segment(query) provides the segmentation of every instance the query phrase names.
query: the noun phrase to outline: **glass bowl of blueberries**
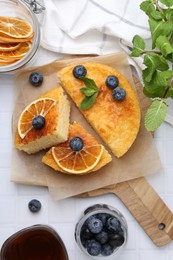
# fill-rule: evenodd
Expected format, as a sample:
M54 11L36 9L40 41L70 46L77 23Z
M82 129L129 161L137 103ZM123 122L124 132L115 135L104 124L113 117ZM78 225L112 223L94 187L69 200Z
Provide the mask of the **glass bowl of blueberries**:
M111 206L104 204L96 204L91 206L85 210L82 216L76 225L75 230L75 239L80 249L89 256L94 259L102 259L111 260L116 258L120 253L124 247L126 243L127 239L127 229L128 231L127 223L123 215L116 209Z

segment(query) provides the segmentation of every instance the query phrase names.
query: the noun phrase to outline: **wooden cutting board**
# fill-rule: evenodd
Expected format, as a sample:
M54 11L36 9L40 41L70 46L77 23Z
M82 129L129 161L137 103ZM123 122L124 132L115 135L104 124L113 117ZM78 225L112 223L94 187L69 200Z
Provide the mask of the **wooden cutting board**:
M146 233L150 238L156 246L163 246L167 244L173 240L173 214L156 192L154 190L144 177L141 177L136 179L109 186L107 187L81 194L80 197L91 197L111 193L115 194L121 200L138 222Z
M139 178L106 187L81 194L80 197L91 197L111 193L115 194L121 200L138 222L146 233L150 238L156 246L163 246L167 244L173 240L173 214L163 201L147 181L143 176ZM142 87L139 81L134 77L135 84L138 92L141 93L140 89ZM150 103L144 96L145 106L145 110L142 111L145 112L148 107Z

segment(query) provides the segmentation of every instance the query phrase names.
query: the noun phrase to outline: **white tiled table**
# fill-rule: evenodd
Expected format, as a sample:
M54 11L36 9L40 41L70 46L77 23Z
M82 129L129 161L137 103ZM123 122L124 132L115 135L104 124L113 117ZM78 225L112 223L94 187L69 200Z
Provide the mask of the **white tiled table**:
M13 93L14 92L13 77L9 75L0 75L0 247L9 236L20 229L35 224L47 224L53 227L60 235L64 241L67 248L70 260L85 260L89 258L82 254L75 243L74 236L74 232L75 224L83 210L88 206L97 203L107 203L119 209L124 215L128 222L129 232L128 241L124 251L118 258L120 260L151 260L155 259L160 260L173 260L173 242L162 248L157 248L148 237L133 217L119 199L112 195L106 195L95 198L86 199L76 198L71 198L57 202L53 202L46 188L42 187L35 187L15 184L10 182L10 164L12 143L11 128L11 119L14 100ZM173 149L173 128L167 124L165 122L160 129L156 132L155 139L162 161L164 168L163 172L154 175L147 178L154 188L164 200L173 212L173 161L172 157ZM40 49L38 58L33 65L42 65L60 57L60 55ZM41 211L37 214L32 214L28 209L28 202L32 199L37 199L41 201L42 205Z

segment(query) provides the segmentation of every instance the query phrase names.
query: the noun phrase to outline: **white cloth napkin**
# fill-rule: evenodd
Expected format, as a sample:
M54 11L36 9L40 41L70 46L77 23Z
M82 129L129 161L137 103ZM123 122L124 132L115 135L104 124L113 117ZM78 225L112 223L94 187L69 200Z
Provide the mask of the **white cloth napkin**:
M144 12L140 10L139 6L142 0L122 0L118 1L112 0L44 0L44 5L46 8L44 21L41 27L42 33L41 42L41 46L51 51L67 54L106 54L124 50L128 55L130 52L130 48L132 45L132 40L135 34L142 36L146 41L150 41L150 34L148 24L148 19ZM141 77L141 71L144 67L141 58L134 58L136 59L129 58L129 62L136 68L139 77ZM169 117L167 121L173 125L173 109L169 109Z

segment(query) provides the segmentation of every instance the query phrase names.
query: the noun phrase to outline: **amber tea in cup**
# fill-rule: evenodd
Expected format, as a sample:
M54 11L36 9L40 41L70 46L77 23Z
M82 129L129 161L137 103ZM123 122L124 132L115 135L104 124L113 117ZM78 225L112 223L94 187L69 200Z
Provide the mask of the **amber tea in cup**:
M2 247L0 257L1 260L57 260L69 260L67 252L64 244L62 240L55 230L48 226L44 225L35 225L30 227L23 229L14 234L5 241Z

